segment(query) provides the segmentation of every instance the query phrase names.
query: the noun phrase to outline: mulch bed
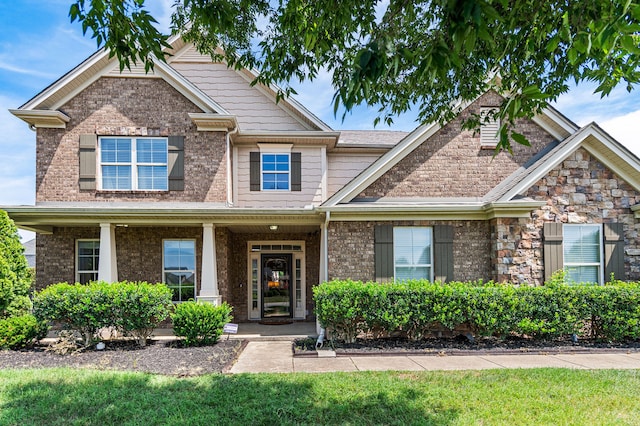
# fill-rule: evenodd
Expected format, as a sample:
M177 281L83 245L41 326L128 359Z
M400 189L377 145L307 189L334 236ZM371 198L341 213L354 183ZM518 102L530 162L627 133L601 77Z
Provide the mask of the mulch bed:
M426 339L419 341L414 341L404 338L356 339L355 343L348 344L337 340L331 347L330 342L325 342L324 348L332 349L336 352L336 356L372 356L415 355L450 356L461 355L544 354L577 353L619 353L640 352L640 341L616 342L609 342L593 340L580 340L575 344L569 337L561 339L549 340L539 340L517 337L508 337L504 339L490 338L477 338L472 342L462 335L455 338ZM294 342L294 357L313 357L318 355L315 349L316 339L305 339Z
M236 360L246 345L246 340L220 340L216 345L197 347L183 347L177 341L152 341L144 348L138 346L133 341L118 341L108 342L104 350L89 349L65 355L60 355L46 350L47 345L40 345L30 349L12 351L8 350L0 351L0 368L50 368L63 367L144 372L182 377L227 372Z

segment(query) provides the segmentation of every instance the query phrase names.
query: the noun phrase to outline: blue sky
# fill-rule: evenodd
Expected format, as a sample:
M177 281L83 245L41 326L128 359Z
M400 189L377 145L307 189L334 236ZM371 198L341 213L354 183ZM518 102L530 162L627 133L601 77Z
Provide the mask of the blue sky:
M71 24L67 15L71 0L15 0L0 2L0 127L4 136L0 141L1 162L0 171L0 205L33 205L35 200L35 133L28 129L26 124L9 113L8 109L17 108L85 59L97 49L94 40L83 36L79 23ZM640 157L640 91L636 90L629 94L622 88L618 88L606 99L592 94L593 86L581 85L559 99L555 106L565 115L581 126L595 121ZM297 99L310 110L335 129L365 129L372 128L374 113L362 107L344 121L334 118L331 102L333 92L329 84L329 76L322 74L316 82L299 87ZM147 0L153 15L158 19L161 28L168 28L172 0ZM409 117L396 122L392 129L411 130L416 126ZM29 238L31 233L22 233Z

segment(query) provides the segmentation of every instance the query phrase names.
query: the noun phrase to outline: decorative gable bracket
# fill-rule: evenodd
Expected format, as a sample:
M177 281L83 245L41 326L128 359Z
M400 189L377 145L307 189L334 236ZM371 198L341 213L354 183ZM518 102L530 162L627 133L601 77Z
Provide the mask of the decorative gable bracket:
M29 110L11 109L10 112L27 123L33 128L51 128L66 129L66 123L70 121L70 117L57 110Z

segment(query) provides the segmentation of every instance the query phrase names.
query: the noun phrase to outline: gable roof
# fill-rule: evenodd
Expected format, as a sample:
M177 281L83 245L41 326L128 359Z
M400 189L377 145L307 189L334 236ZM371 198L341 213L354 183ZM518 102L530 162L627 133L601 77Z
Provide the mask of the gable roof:
M44 117L34 116L33 111L55 111L99 78L104 76L115 77L120 75L130 77L161 78L181 93L205 113L231 115L228 111L177 71L168 63L158 61L154 63L154 70L147 74L141 64L133 65L130 70L125 69L120 73L117 58L109 56L109 52L103 48L90 56L77 66L58 79L17 109L10 111L15 115L33 125L34 117L42 121ZM322 130L331 131L330 127L292 98L281 101L286 111L305 123L314 130ZM174 52L189 46L177 35L168 40L172 47L168 52ZM275 104L275 94L279 89L275 86L267 87L262 85L258 85ZM248 76L255 78L256 74L252 71L242 69L234 71L249 83ZM50 114L44 113L48 120L54 119L62 128L69 117L55 117Z
M572 153L581 147L588 151L594 157L632 186L635 190L640 191L640 159L601 128L593 122L580 129L571 136L541 152L530 161L516 171L487 195L487 199L500 202L508 202L523 194L540 179L560 164Z
M420 126L405 137L390 150L354 179L337 192L322 205L325 207L331 207L350 202L359 194L407 156L449 122L441 124L437 122ZM549 107L533 118L533 121L553 136L559 139L565 139L579 128L576 125L553 108ZM460 112L474 102L470 101L459 105L455 108Z

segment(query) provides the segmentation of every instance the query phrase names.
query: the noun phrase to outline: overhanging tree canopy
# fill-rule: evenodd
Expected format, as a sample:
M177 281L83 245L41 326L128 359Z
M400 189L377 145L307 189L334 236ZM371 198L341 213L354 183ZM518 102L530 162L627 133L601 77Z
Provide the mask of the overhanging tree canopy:
M260 72L254 83L279 84L282 88L279 97L295 93L288 82L312 80L325 71L331 73L334 90L334 110L348 112L357 105L368 104L379 108L376 121L392 122L394 116L416 108L422 122L450 120L457 112L454 105L473 100L491 88L508 95L500 109L485 119L501 118L500 148L510 149L510 139L526 144L526 138L509 129L517 118L528 117L569 89L568 82L594 81L603 96L622 83L631 91L640 79L640 4L630 0L439 0L429 1L395 0L278 0L176 0L172 14L172 31L193 42L199 51L232 66L254 68ZM71 21L80 20L85 32L90 30L97 43L116 55L122 68L141 61L148 71L156 59L164 60L168 37L154 27L155 20L145 8L145 0L75 0L70 7ZM477 126L481 118L476 116L467 121L468 128Z

